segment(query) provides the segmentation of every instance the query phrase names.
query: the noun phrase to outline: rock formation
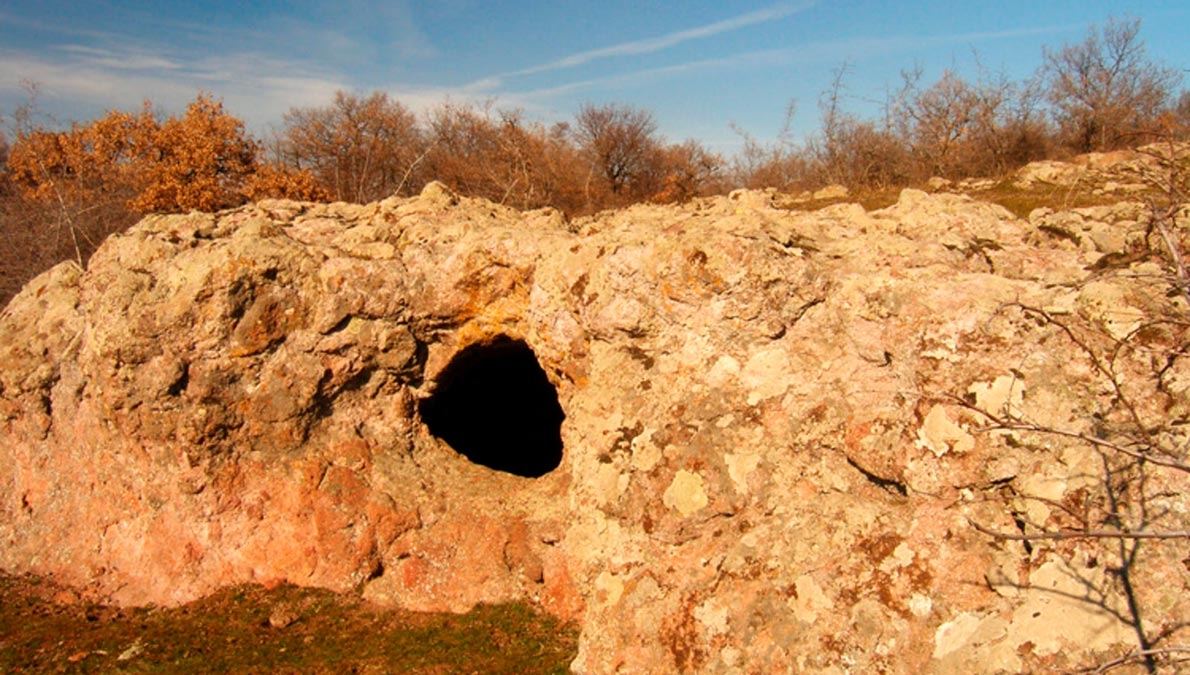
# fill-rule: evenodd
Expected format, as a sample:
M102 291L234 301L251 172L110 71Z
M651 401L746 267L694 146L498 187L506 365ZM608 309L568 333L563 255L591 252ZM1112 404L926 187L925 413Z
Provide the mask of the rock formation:
M526 600L583 626L575 672L994 673L1071 666L1121 655L1138 643L1118 577L1117 540L1010 541L987 535L1057 529L1108 485L1102 449L1072 436L1102 434L1120 397L1063 328L1077 320L1126 342L1149 317L1188 311L1139 261L1111 275L1094 265L1144 237L1143 215L1136 204L1086 213L1039 211L1028 221L967 197L906 190L891 208L868 212L853 203L802 213L775 208L768 193L742 192L677 207L639 206L568 224L553 210L524 213L456 196L434 183L417 198L359 206L268 201L225 213L151 217L102 245L85 270L66 262L29 283L0 319L0 569L54 576L96 598L126 604L179 604L231 584L288 582L325 587L416 610L464 611L476 603ZM1155 543L1131 569L1147 627L1156 630L1190 616L1187 574L1173 548ZM1150 357L1138 351L1116 365L1145 419L1187 416L1190 368L1174 357L1154 387ZM1154 512L1185 520L1185 473L1153 476ZM1067 433L988 427L994 418Z

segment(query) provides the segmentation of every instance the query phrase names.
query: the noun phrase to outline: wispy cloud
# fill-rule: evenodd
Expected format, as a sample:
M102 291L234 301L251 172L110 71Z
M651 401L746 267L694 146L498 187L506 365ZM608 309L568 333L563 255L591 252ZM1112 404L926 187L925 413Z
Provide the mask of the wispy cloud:
M155 54L131 50L118 52L108 49L79 45L67 45L60 47L60 51L76 57L79 64L99 68L110 68L120 70L146 70L150 69L171 70L182 69L181 65L174 60Z
M569 69L596 61L620 57L656 53L688 42L707 38L724 33L775 20L812 8L819 0L804 0L800 2L783 2L764 8L712 23L659 36L620 43L606 47L575 53L554 61L504 73L477 80L467 85L467 89L475 91L498 89L503 86L508 79L522 76Z
M317 67L304 60L292 60L255 52L234 52L188 60L168 52L155 53L137 48L103 48L72 45L40 54L17 50L0 50L0 116L29 101L26 83L36 84L41 111L61 123L94 117L110 109L136 110L146 98L169 115L178 113L202 91L217 96L257 134L279 123L291 108L326 106L337 90L356 90L359 84L334 71ZM416 113L424 113L448 99L468 103L482 102L492 97L463 88L414 85L392 81L382 88ZM515 95L500 99L516 102Z
M552 62L512 72L508 76L524 75L570 68L602 59L659 52L689 41L707 38L723 33L782 18L813 7L817 1L812 0L798 3L782 3L713 23L652 38L626 42L598 49L580 52Z
M409 0L392 0L380 3L369 0L311 0L306 13L257 11L239 24L198 20L202 12L158 12L116 7L97 21L46 21L33 12L23 13L0 8L0 117L27 100L26 81L37 84L41 104L58 119L69 120L100 114L106 109L138 107L146 97L168 112L180 111L200 90L220 97L240 116L256 128L278 122L291 107L324 106L338 89L355 90L377 71L377 63L420 62L438 53L417 21ZM1 37L7 33L24 37L9 41Z
M12 12L0 9L0 26L6 26L10 28L16 28L26 32L34 32L79 38L108 38L110 35L91 28L79 28L32 19Z
M94 114L106 109L126 109L139 107L141 100L148 99L168 112L178 112L202 90L224 99L229 107L256 129L277 121L292 106L322 105L339 89L350 89L350 84L330 75L310 70L302 64L244 53L204 59L183 65L167 56L86 48L63 49L53 58L16 51L0 51L0 103L10 110L28 98L23 83L31 82L37 85L41 105L52 115L75 117L82 108Z
M839 63L847 59L862 58L918 50L924 47L944 47L948 45L976 45L984 42L1063 32L1071 29L1070 24L1009 30L937 35L932 36L904 35L814 42L792 47L744 52L722 57L696 60L667 66L644 69L602 77L586 79L521 92L517 95L530 100L542 100L583 90L602 89L612 90L632 86L640 86L669 77L735 69L822 63Z

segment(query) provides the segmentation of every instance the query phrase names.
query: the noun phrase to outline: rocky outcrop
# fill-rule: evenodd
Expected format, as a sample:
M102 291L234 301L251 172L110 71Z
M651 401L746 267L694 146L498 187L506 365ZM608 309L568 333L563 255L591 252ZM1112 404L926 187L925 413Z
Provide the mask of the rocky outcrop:
M568 224L553 210L520 213L431 186L418 198L359 206L264 202L226 213L150 218L101 246L85 271L64 263L36 279L4 310L0 330L0 568L44 574L119 604L179 603L240 582L287 582L361 593L377 602L420 610L464 610L477 603L523 599L583 625L575 672L785 672L992 673L1067 666L1122 653L1137 642L1111 557L1116 541L1001 542L986 533L1058 528L1105 483L1096 445L1024 429L986 430L991 417L1078 434L1099 434L1119 396L1061 329L1064 316L1126 341L1148 317L1187 311L1148 274L1105 274L1095 263L1143 235L1143 215L1133 205L1098 213L1038 212L1028 221L966 197L906 190L896 205L872 213L850 203L808 213L780 210L763 193L740 193L678 207L640 206ZM1152 628L1190 615L1185 570L1157 545L1131 570ZM1176 358L1149 389L1150 361L1138 355L1118 364L1146 415L1186 415L1190 377ZM1155 476L1167 515L1185 518L1185 474Z
M1158 186L1167 187L1172 168L1176 175L1182 173L1190 154L1190 144L1158 142L1132 150L1087 153L1073 157L1069 161L1045 160L1030 163L1017 171L1014 183L1016 187L1026 189L1043 186L1071 189L1078 188L1100 195L1117 195L1139 197Z

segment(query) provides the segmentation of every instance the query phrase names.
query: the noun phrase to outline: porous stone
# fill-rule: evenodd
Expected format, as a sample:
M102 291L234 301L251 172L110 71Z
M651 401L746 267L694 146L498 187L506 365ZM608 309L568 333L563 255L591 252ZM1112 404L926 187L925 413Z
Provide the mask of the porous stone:
M1093 409L1116 396L1056 328L1021 308L1062 308L1119 338L1173 301L1145 275L1092 276L1082 249L1115 250L1122 242L1096 213L1045 212L1027 221L968 197L907 190L891 208L870 212L850 203L808 213L777 208L772 193L741 192L680 206L643 205L567 223L556 212L521 213L433 185L422 196L362 206L266 202L215 215L153 217L104 243L84 271L66 262L32 281L0 316L0 568L52 576L89 598L133 605L182 603L232 584L285 582L332 589L411 609L465 611L477 603L525 600L583 627L574 672L871 672L904 673L1010 672L1081 663L1104 651L1130 648L1119 592L1091 556L1044 543L996 542L971 523L1010 533L1058 522L1054 506L1094 488L1095 449L1021 431L990 433L985 414L1094 435ZM431 433L420 415L464 350L510 341L530 347L565 416L553 432L563 451L555 467L531 478L477 464ZM1187 386L1178 360L1163 391L1134 391L1144 410L1186 410ZM1147 622L1190 616L1178 584L1149 584ZM502 424L483 412L485 399L515 413L519 392L496 385L451 423ZM1177 573L1176 563L1133 568L1136 575ZM1032 180L1058 180L1066 169L1052 168ZM1104 597L1075 597L1087 587L1104 588ZM1190 494L1177 478L1167 494ZM1179 495L1166 511L1186 512Z

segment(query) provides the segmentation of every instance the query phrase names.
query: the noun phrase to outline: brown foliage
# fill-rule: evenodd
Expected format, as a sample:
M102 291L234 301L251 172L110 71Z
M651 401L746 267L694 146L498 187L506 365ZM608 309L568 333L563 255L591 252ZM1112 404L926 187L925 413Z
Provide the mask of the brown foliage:
M32 125L31 109L18 110L16 139L6 156L5 189L0 191L0 234L6 244L0 258L4 286L0 294L5 301L28 279L64 259L72 259L81 266L108 235L124 230L146 211L214 210L240 204L246 197L246 180L256 172L257 144L245 136L242 122L226 113L221 103L201 94L188 108L184 116L159 122L147 102L138 114L114 111L88 124L75 124L67 131L52 131ZM271 189L276 193L284 192L275 182Z
M428 115L428 133L431 148L424 173L426 178L441 181L462 194L487 198L495 202L523 209L551 206L572 213L581 207L582 197L577 156L565 137L563 126L547 129L543 125L526 123L518 111L494 111L489 107L479 107L446 102Z
M330 106L318 108L291 109L285 116L279 143L279 163L295 171L308 171L329 194L332 199L360 203L378 200L396 194L408 194L420 187L410 180L426 149L414 115L398 101L389 99L383 92L374 92L366 98L339 90Z
M1171 102L1174 88L1180 80L1180 73L1148 60L1144 43L1139 36L1140 20L1119 21L1110 19L1100 31L1093 27L1082 44L1065 46L1057 52L1045 51L1043 71L1048 97L1065 143L1076 152L1114 149L1136 144L1136 135L1153 131L1150 124Z
M271 198L280 198L304 201L326 202L332 200L332 196L309 170L296 170L273 163L261 163L245 181L241 192L250 200L255 201Z
M24 198L69 209L71 204L122 199L130 210L138 213L220 209L243 203L242 183L256 168L257 143L246 137L242 122L224 112L222 103L202 94L188 106L185 116L158 123L147 102L139 115L115 111L98 120L60 132L32 129L22 134L8 156L7 169L14 183L22 188Z
M115 193L129 200L144 180L131 162L147 125L156 125L147 110L137 117L127 113L114 112L88 125L74 125L69 131L56 132L39 129L22 129L7 158L7 172L14 185L21 189L24 198L64 206L69 202L93 201Z
M576 115L574 135L580 152L588 163L594 184L587 187L593 201L608 201L615 205L641 201L657 193L662 188L659 161L660 141L657 136L657 128L651 113L627 105L611 104L599 106L585 103ZM611 195L599 195L600 190Z
M222 103L201 94L188 108L182 118L170 118L156 128L146 124L138 137L133 162L137 170L143 173L145 185L130 206L138 212L214 211L244 203L243 183L256 169L258 145L245 135L243 122L225 112Z
M666 203L678 203L723 190L727 187L723 175L725 163L722 157L709 151L696 141L689 140L684 143L666 146L660 149L661 185L659 191L650 197L651 201Z
M137 194L143 178L128 159L142 125L151 118L147 109L139 115L115 112L89 125L75 125L67 132L53 132L32 127L30 109L18 111L16 137L6 160L4 200L0 213L0 233L6 243L0 262L3 274L5 300L31 277L61 260L72 259L81 266L107 235L126 228L137 218L127 205Z

